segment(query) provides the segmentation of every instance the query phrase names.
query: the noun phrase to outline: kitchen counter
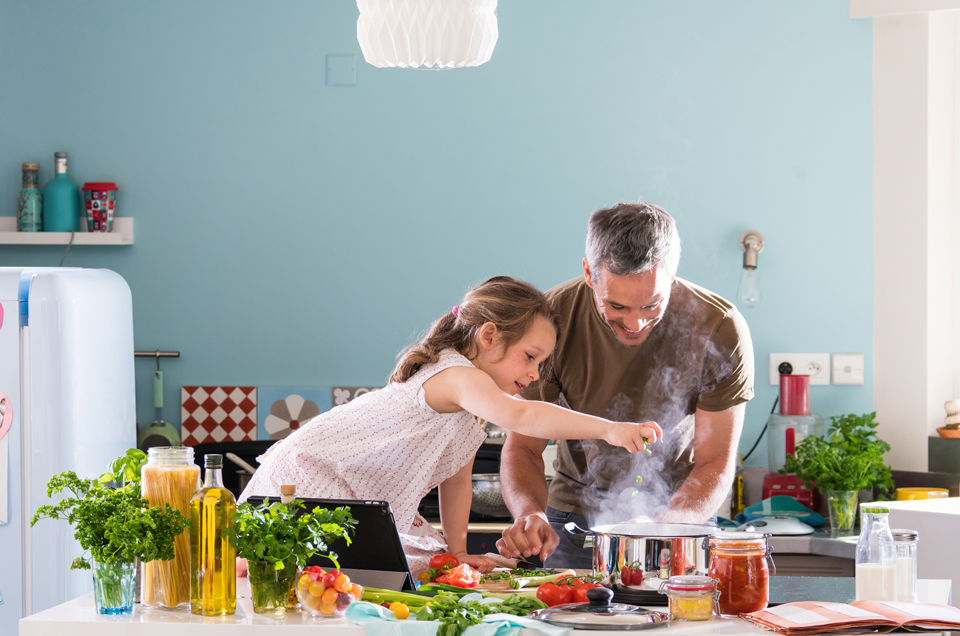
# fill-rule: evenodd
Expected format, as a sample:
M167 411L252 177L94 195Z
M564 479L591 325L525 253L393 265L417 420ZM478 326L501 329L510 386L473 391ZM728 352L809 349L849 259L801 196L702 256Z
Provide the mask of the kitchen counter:
M136 606L132 616L109 616L96 614L92 593L20 620L19 636L155 636L216 636L236 633L237 627L242 625L245 636L289 636L297 634L316 634L319 629L323 629L323 636L366 636L363 628L344 619L314 619L299 613L290 614L281 618L265 617L252 612L248 579L238 579L237 586L238 601L236 615L214 618L194 616L187 610L161 610ZM725 636L770 636L771 632L759 629L738 618L719 618L702 622L672 623L653 632L662 636L693 634L715 634ZM951 582L947 580L922 580L917 583L920 601L947 604L951 601ZM525 629L517 636L543 636L540 631ZM618 636L624 632L596 632L590 634Z

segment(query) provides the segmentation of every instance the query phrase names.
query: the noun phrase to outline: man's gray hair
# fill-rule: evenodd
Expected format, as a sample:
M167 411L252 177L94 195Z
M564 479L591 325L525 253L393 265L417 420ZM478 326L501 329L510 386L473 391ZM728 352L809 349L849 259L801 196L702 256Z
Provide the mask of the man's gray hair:
M601 265L611 273L619 276L639 274L659 266L672 275L676 274L680 255L680 241L674 220L666 211L656 205L641 203L620 203L613 207L595 211L589 219L586 243L586 259L592 274L599 277Z

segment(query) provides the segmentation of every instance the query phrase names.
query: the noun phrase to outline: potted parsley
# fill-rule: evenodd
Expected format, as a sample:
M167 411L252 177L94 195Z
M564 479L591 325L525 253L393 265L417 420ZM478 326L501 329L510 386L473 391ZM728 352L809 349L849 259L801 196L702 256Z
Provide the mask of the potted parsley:
M831 417L831 430L823 437L809 436L796 446L794 455L787 455L785 464L779 473L788 474L792 473L803 479L806 488L816 488L827 496L831 527L836 530L850 530L854 527L858 502L858 492L863 489L876 488L881 499L887 496L894 486L890 468L884 463L883 454L890 450L890 445L876 437L876 412L862 415L849 414Z
M239 505L230 540L236 548L237 556L247 560L254 612L280 614L285 613L289 604L295 604L294 581L298 570L306 565L308 559L318 554L325 556L338 568L337 555L329 551L329 544L342 537L349 546L356 523L347 507L330 510L318 507L301 513L306 504L297 498L288 504L266 500L258 507L246 502Z
M65 520L72 526L84 553L73 561L70 569L92 569L86 553L95 561L92 567L97 611L101 614L132 614L133 592L137 560L172 559L174 555L174 540L190 523L174 508L149 507L147 500L141 497L138 474L136 479L129 473L139 464L141 452L133 448L112 463L111 471L96 479L82 479L73 471L66 471L51 477L47 484L48 498L65 492L69 494L55 504L40 506L31 520L31 525L44 518Z

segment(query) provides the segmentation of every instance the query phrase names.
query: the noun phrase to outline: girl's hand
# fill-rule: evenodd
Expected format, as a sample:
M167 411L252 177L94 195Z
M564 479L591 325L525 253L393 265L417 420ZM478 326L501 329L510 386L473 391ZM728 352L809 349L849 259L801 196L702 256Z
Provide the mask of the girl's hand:
M609 444L625 448L628 452L633 453L645 450L647 444L651 444L661 439L663 434L661 428L654 422L648 422L640 424L620 422L614 424L605 440Z
M247 560L243 558L237 557L236 560L236 576L239 578L246 578L248 574L248 569Z
M472 555L465 553L454 554L461 563L465 563L482 573L491 572L496 566L496 562L488 557L480 555Z

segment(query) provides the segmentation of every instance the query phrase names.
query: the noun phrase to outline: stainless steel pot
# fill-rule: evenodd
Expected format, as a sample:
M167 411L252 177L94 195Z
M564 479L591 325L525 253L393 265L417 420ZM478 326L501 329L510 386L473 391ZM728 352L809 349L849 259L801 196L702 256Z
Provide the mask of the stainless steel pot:
M600 583L614 589L618 587L658 591L662 581L674 575L689 575L706 576L709 568L709 548L707 538L720 530L715 526L684 524L639 523L601 526L586 530L573 523L567 523L564 527L567 534L585 536L584 547L593 547L593 574L600 578Z

